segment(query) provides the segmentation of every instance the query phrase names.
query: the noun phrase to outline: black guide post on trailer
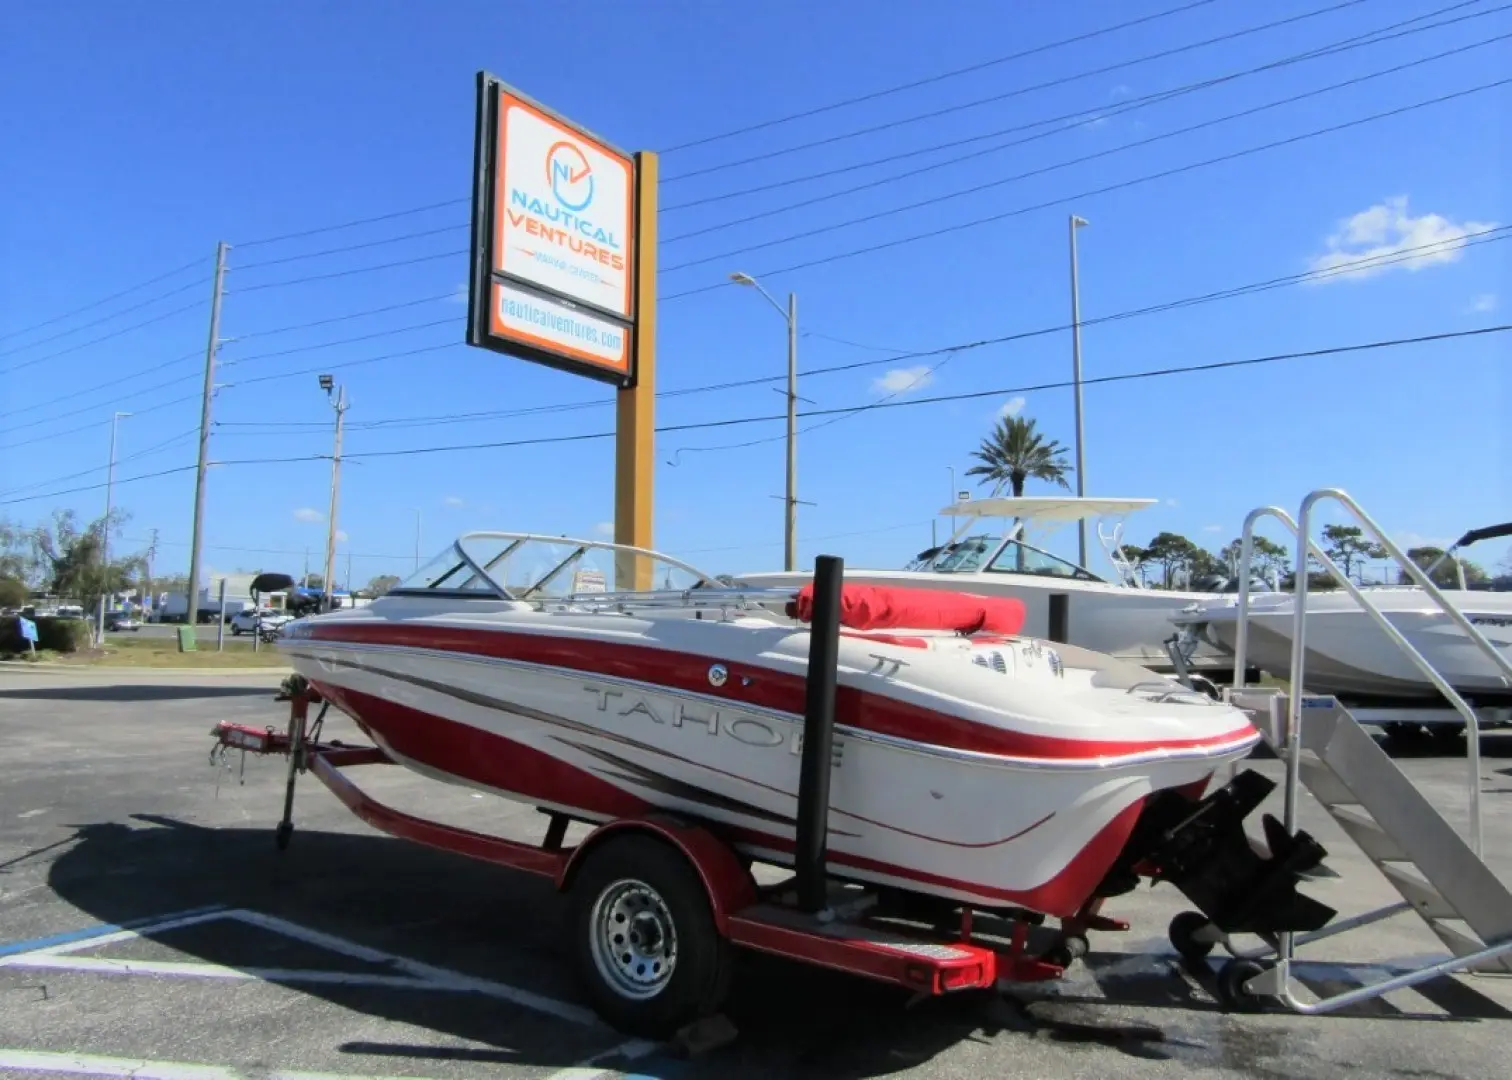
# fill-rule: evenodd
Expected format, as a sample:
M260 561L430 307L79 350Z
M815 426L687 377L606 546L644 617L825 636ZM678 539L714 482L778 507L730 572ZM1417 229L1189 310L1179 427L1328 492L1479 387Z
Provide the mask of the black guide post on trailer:
M798 798L795 864L799 908L815 914L826 908L828 896L826 868L828 813L832 764L843 561L839 556L819 555L815 565L806 688L804 728Z

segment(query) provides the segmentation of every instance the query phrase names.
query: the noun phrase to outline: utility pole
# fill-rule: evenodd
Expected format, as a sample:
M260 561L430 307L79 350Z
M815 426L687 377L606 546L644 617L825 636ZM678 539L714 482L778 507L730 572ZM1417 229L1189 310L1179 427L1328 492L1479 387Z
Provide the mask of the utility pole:
M155 611L157 606L154 600L152 588L152 562L156 552L158 529L155 527L149 530L149 545L146 552L145 575L143 598L143 615L145 621L149 610Z
M414 572L418 573L420 567L421 545L421 508L415 508L416 522L414 557Z
M730 274L730 280L737 284L755 288L787 321L788 341L786 405L786 470L784 530L784 570L791 572L796 568L796 515L798 502L796 490L796 404L798 399L797 386L797 328L796 293L789 292L786 310L750 275L743 272Z
M1072 330L1075 437L1075 464L1077 497L1084 497L1086 484L1083 420L1083 398L1080 329L1078 260L1077 253L1077 229L1090 223L1077 215L1071 215L1069 223L1070 252ZM1078 522L1079 566L1088 566L1088 538L1086 517L1081 517Z
M200 429L190 555L186 591L186 622L191 626L197 625L197 605L209 444L216 358L219 344L219 326L226 258L230 246L222 240L217 246L216 261L202 396Z
M335 388L333 405L336 414L327 541L323 587L325 610L333 610L333 581L335 553L344 413L348 407L344 386L336 388L331 375L320 375L320 386L330 396Z
M785 570L790 572L795 569L797 544L796 537L796 414L797 392L797 330L796 293L789 292L787 316L788 326L786 449L785 524Z
M113 509L113 481L115 464L118 422L120 418L132 416L131 412L115 411L112 417L110 447L107 475L105 514L102 522L101 549L102 587L98 611L98 640L103 643L105 628L106 601L110 583L109 562L110 522Z

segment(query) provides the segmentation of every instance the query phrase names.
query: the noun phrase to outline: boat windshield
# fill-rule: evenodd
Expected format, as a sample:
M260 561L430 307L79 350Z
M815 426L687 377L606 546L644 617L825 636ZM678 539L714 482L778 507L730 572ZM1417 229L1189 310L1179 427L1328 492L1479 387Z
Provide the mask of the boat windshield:
M1015 539L1006 540L989 534L979 534L921 553L906 569L942 573L1013 573L1091 581L1104 580L1075 564Z
M390 593L487 597L524 600L547 600L617 591L685 590L701 586L718 586L722 583L673 557L605 542L522 533L480 532L466 534L395 587Z

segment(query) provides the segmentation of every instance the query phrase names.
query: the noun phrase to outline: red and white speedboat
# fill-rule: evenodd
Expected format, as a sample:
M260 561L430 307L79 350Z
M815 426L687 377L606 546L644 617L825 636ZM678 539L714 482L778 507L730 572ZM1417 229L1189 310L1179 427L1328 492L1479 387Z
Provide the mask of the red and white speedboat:
M753 859L792 862L809 639L806 592L736 590L672 558L605 543L513 533L471 533L376 602L290 623L278 643L298 671L396 760L414 770L595 823L658 809L695 817ZM1163 792L1199 798L1216 772L1248 754L1260 736L1244 713L1140 667L1081 649L1017 636L1025 612L1018 601L918 590L847 586L844 597L828 828L830 874L992 908L1015 906L1062 917L1083 909L1118 864L1146 806ZM655 589L610 592L608 583L632 580Z

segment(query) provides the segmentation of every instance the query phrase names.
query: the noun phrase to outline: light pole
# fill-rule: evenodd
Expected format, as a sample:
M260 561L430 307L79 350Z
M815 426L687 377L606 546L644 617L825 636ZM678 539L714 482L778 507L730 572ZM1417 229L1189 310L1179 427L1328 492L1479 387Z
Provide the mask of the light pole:
M1085 497L1085 469L1083 415L1083 401L1079 301L1079 279L1077 249L1077 228L1089 225L1087 220L1073 214L1069 220L1073 365L1075 432L1075 464L1077 497ZM1083 517L1078 521L1079 565L1088 566L1087 520Z
M105 630L106 594L109 587L109 540L110 520L113 508L113 480L116 457L117 427L119 419L132 416L131 412L115 411L112 418L110 446L107 475L105 515L102 524L101 544L102 588L98 611L98 635L102 643Z
M336 414L326 553L323 582L324 610L333 610L334 587L333 583L342 444L344 413L348 407L344 386L336 388L332 375L322 373L319 377L319 384L331 400Z
M789 573L796 568L796 412L797 390L797 331L796 294L789 292L786 310L750 275L740 271L729 275L734 283L754 288L785 318L788 330L786 448L786 465L784 567Z

